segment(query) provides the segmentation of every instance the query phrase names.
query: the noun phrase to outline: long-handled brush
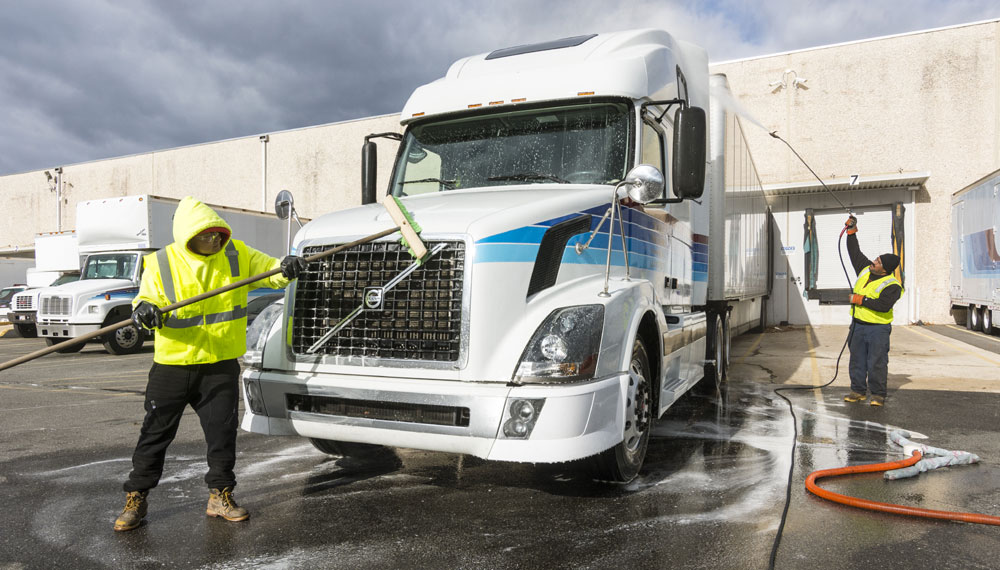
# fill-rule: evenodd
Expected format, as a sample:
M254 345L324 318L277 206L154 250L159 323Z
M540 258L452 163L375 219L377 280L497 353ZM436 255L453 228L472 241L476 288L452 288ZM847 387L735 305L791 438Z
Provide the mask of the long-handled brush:
M401 243L408 248L409 253L419 262L423 261L428 252L419 235L421 229L399 200L391 195L383 203L396 226L342 245L328 249L305 258L308 263L331 256L341 251L388 236L398 231L401 235ZM111 333L121 328L133 325L132 319L127 319L84 335L59 343L0 364L1 371L77 344ZM282 272L280 267L266 272L246 278L222 287L177 302L160 309L164 314L203 300L250 284Z

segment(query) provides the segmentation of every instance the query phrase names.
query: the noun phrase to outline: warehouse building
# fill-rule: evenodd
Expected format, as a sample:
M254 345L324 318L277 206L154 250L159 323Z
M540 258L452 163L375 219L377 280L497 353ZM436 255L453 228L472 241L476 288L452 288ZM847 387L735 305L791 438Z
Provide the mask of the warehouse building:
M735 100L729 103L741 111L748 140L774 216L773 291L767 306L768 324L846 324L849 319L845 301L850 282L841 265L837 238L849 208L858 216L862 249L870 258L892 250L901 253L905 293L896 307L896 324L952 322L949 294L950 194L1000 167L1000 19L712 64L710 71L727 75ZM0 194L6 198L9 211L23 212L22 223L0 227L0 255L29 254L35 233L74 229L76 202L104 197L143 194L178 197L190 194L212 203L268 212L278 191L291 190L302 218L360 204L360 150L366 134L399 130L398 115L387 115L33 171L0 177ZM393 142L380 138L379 188L387 187ZM777 132L807 164L770 132Z

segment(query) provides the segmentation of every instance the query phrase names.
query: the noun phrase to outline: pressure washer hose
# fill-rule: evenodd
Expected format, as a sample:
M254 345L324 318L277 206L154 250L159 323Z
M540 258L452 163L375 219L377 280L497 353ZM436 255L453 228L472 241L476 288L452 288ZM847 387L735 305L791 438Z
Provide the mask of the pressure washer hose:
M821 498L852 507L894 514L973 523L996 525L1000 526L1000 517L976 513L941 511L873 501L841 494L820 488L815 482L819 479L850 474L879 472L909 467L921 460L922 455L919 450L914 450L911 457L899 461L871 464L866 464L814 471L806 477L805 486L808 491Z

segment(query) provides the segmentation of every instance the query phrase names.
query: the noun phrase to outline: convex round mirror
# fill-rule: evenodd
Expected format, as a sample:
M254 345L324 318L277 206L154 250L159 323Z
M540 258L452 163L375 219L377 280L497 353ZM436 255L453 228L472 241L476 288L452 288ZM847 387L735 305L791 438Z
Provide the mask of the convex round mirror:
M281 190L277 195L275 201L275 212L278 218L282 220L287 220L291 215L294 204L294 200L291 192L287 190Z
M646 204L658 198L662 197L664 189L664 179L662 174L656 167L646 164L640 164L631 170L626 176L625 183L629 185L627 195L633 200L642 204Z

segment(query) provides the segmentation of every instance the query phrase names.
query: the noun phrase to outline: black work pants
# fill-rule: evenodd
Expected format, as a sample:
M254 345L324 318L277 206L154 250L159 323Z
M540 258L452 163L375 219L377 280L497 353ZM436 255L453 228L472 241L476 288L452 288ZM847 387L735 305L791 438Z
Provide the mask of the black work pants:
M209 469L204 479L209 488L235 487L235 450L238 422L238 381L241 365L234 359L209 364L187 365L166 365L154 363L150 369L145 398L145 415L139 439L132 459L133 469L123 487L126 492L147 490L156 486L162 475L167 448L174 439L183 413L187 405L191 405L199 417L207 445L207 461Z
M852 391L863 394L867 391L874 395L885 397L887 393L887 370L890 347L891 324L864 324L852 322L853 329L849 345L850 353L849 372Z

